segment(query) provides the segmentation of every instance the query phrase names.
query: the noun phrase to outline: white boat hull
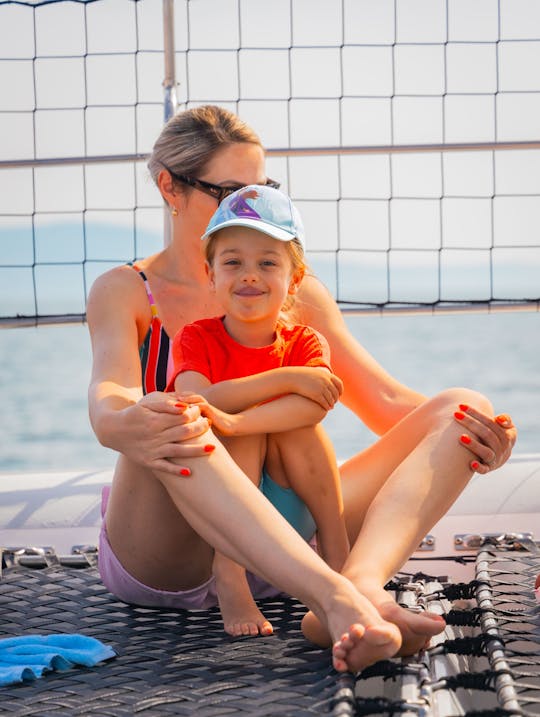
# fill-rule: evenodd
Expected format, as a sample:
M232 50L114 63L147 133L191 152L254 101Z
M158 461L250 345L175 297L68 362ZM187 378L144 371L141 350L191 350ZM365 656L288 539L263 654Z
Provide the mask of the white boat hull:
M69 554L73 545L97 545L100 523L101 488L112 481L112 470L94 471L70 471L38 473L5 473L0 476L0 546L53 546L58 554ZM426 549L418 552L415 557L430 557L463 554L464 546L456 536L501 533L528 533L538 538L540 534L540 454L517 454L500 469L484 476L476 474L450 510L431 531Z

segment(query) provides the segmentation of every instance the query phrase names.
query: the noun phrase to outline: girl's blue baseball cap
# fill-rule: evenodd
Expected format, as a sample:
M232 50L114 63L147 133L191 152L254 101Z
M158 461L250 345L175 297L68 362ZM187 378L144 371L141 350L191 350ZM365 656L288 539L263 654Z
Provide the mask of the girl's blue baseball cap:
M221 203L212 217L202 237L203 241L219 230L231 226L242 226L252 228L282 241L290 241L296 238L305 251L304 227L299 213L288 196L276 189L266 185L248 185L227 196Z

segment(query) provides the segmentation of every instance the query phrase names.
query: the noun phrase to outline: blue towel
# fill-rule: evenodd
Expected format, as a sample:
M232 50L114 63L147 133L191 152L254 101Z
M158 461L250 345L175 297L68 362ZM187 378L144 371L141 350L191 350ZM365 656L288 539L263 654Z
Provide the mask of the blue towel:
M0 686L40 678L46 670L66 670L75 665L93 666L99 662L112 658L116 654L113 649L105 645L95 638L78 634L53 634L51 635L28 635L11 638L0 639Z

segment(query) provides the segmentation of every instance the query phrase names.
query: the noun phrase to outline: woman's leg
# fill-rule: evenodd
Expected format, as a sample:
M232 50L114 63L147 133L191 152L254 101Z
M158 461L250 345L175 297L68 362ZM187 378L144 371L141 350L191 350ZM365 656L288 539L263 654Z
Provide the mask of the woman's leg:
M487 398L467 389L450 389L423 404L401 421L372 446L342 465L343 491L346 517L352 548L343 572L363 594L369 598L384 618L398 625L402 633L404 652L415 652L432 636L444 629L444 622L429 614L417 615L398 606L384 589L385 583L402 567L427 533L452 505L472 476L467 451L459 445L460 428L452 416L460 403L467 403L487 412L492 410ZM309 614L304 621L304 632L314 641L325 644L324 634L317 631L317 623Z
M115 554L129 574L144 584L156 589L172 591L189 590L199 586L208 580L212 574L213 548L196 533L175 506L165 488L152 472L120 455L116 468L107 507L105 518L108 538ZM177 480L191 480L179 476Z
M311 609L336 645L333 651L334 666L339 670L358 670L378 660L395 654L401 643L400 631L382 618L371 602L358 593L350 581L331 570L282 517L241 471L220 444L209 457L181 460L193 473L189 478L150 473L121 459L111 495L106 518L109 538L117 556L126 569L144 583L170 590L194 587L211 575L213 552L211 545L283 591L296 597ZM208 435L196 439L208 444Z

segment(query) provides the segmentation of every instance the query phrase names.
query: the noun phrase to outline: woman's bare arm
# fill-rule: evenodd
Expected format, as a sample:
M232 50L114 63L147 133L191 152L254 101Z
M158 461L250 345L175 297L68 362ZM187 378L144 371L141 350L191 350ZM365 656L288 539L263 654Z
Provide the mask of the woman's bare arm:
M426 400L425 396L394 379L358 342L351 334L336 303L327 290L315 277L305 276L297 297L295 318L321 332L325 337L330 345L333 369L343 382L344 389L341 399L369 428L379 435L384 433L412 410Z
M401 383L388 374L380 365L358 342L351 334L335 301L318 279L312 276L306 276L302 283L297 299L295 320L313 327L325 335L331 349L333 368L343 381L344 388L342 400L366 425L378 435L382 435L412 410L425 401L425 396ZM505 422L477 411L472 407L467 413L466 428L473 439L466 447L472 455L471 467L478 472L486 473L503 465L510 455L517 438L517 432L511 420Z
M92 375L88 393L90 419L98 440L104 445L124 454L136 462L154 469L177 474L180 468L167 460L205 454L203 446L184 443L208 430L207 420L201 418L196 407L187 409L181 405L175 395L156 392L143 397L141 386L141 368L138 350L139 342L138 317L148 310L148 306L139 301L138 286L132 280L140 281L134 271L120 267L105 274L97 279L91 290L87 307L87 318L91 337L93 356Z

